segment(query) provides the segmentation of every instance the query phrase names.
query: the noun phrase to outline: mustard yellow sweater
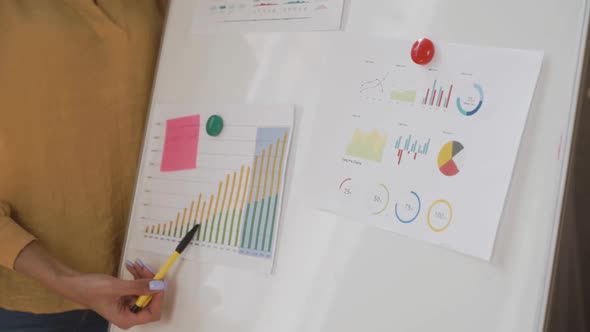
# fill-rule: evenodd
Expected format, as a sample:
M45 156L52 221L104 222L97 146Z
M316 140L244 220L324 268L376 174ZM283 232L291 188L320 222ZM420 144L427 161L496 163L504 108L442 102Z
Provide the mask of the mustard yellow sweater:
M70 266L81 271L112 274L116 273L122 247L155 65L160 39L163 16L157 0L0 0L0 201L0 283L0 308L39 313L52 313L80 308L13 270L14 261L21 250L35 238L54 255Z

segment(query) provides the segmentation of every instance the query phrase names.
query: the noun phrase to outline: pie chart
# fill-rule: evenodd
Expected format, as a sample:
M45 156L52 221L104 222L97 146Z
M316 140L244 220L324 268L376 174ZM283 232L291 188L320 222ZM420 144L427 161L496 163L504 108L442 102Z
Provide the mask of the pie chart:
M462 166L462 156L461 152L463 151L464 147L460 142L456 141L450 141L445 144L441 149L438 156L438 167L442 174L449 176L453 176L459 173Z

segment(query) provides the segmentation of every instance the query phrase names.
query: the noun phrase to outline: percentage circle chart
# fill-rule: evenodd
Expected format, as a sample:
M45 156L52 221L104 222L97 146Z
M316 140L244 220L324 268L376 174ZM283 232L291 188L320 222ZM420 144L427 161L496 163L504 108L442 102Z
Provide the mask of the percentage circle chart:
M339 190L341 194L345 197L350 197L352 196L354 191L353 189L353 185L352 178L346 178L342 180L339 186Z
M368 198L369 211L374 215L380 215L386 210L389 205L390 198L390 194L387 186L382 183L377 183L374 187L370 192Z
M401 222L406 224L411 223L416 220L420 212L421 208L421 201L419 196L416 192L412 191L398 202L395 205L395 215L397 219Z
M483 88L479 84L475 83L472 86L475 90L472 95L464 96L463 99L461 97L457 97L456 101L457 107L459 112L465 116L471 116L477 113L481 108L483 104L484 95Z
M436 201L429 207L427 215L427 220L429 228L435 232L439 233L444 231L450 226L453 216L453 212L451 204L446 200L441 199Z

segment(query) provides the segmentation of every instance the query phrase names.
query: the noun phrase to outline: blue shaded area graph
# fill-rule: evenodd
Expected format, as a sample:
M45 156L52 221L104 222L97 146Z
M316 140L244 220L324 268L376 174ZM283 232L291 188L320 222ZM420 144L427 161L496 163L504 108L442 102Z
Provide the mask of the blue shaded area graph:
M282 172L288 136L288 128L258 128L255 146L255 153L252 174L245 211L239 248L239 253L258 256L271 257L274 231L278 217L277 209L282 189Z

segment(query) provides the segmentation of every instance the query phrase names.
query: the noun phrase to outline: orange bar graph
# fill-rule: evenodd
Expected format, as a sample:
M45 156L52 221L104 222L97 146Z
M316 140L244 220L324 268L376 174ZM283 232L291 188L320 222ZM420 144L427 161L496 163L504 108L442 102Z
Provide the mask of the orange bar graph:
M173 236L176 237L177 235L178 226L180 218L180 212L178 212L177 215L175 222L175 225L174 232Z
M202 242L203 238L202 236L201 238L201 234L204 234L203 225L204 212L206 208L207 204L207 202L205 201L201 210L200 218L199 222L201 226L199 229L197 239L201 239Z
M249 184L250 172L250 168L248 165L246 173L246 178L244 183L244 187L238 216L236 233L234 245L235 246L237 247L239 238L240 231L240 227L242 223L242 211L243 211L246 199L248 184ZM255 157L254 166L256 166L256 163L257 157Z
M182 237L184 233L183 234L183 230L185 223L187 209L185 208L184 207L182 221L179 234L177 235L180 237Z
M276 212L278 201L278 193L280 193L280 189L283 173L283 164L288 136L288 132L285 132L282 143L281 154L279 160L279 166L278 177L275 195L275 200L271 224L269 241L267 247L262 249L266 251L266 252L270 252L272 247L272 241L274 233L275 226L276 220Z
M220 231L221 229L221 219L222 217L225 204L227 193L229 182L230 177L229 174L227 174L225 183L225 187L222 202L221 208L217 219L218 220L217 225L216 235L215 239L215 243L218 243Z
M210 222L210 217L211 209L213 205L214 196L212 194L210 197L210 201L209 206L207 212L207 216L205 222L206 226L209 227L211 223ZM203 239L204 241L205 239L206 233L205 235Z
M260 189L261 184L262 174L264 165L265 151L264 149L262 152L261 163L261 165L259 169L259 173L258 180L256 188L256 199L258 202Z
M267 158L268 158L266 164L265 175L264 180L263 193L262 197L266 197L266 192L268 177L270 162L271 154L273 145L271 144L269 148L269 152Z
M266 248L265 243L266 245L266 236L268 228L268 224L269 220L271 204L272 197L273 197L276 165L279 149L280 139L277 139L275 146L275 151L273 161L272 172L269 195L267 203L266 215L264 225L262 245L262 249ZM269 235L272 237L272 234Z
M199 199L198 197L197 205L195 211L195 213L192 225L193 227L196 223L197 225L197 220L200 207L202 198L202 194L199 194Z
M222 237L221 244L225 244L226 231L227 227L228 218L230 214L230 211L232 202L236 179L236 172L234 172L232 178L232 182L229 199L228 204L225 215L224 225L222 233ZM231 233L230 236L231 238Z
M274 188L275 175L276 165L277 160L279 151L280 139L277 139L275 147L275 152L273 160L272 174L272 178L270 186L271 191L270 191L269 195L271 196L275 193Z
M211 225L210 229L209 238L209 242L212 242L213 234L213 230L215 226L215 218L217 215L218 207L222 189L223 187L223 180L219 182L218 192L215 198L215 207L213 213L214 213L211 219L210 225Z
M255 248L258 248L259 238L260 240L260 234L262 226L262 222L264 209L264 200L266 197L266 190L268 181L268 177L270 162L271 154L273 145L271 144L269 147L266 165L264 180L262 199L261 203L259 220L258 225L256 232L256 237Z
M191 202L191 203L189 215L187 220L187 224L186 231L187 233L188 231L191 227L192 214L193 214L194 203L195 203L193 199ZM198 210L198 205L197 208Z
M242 165L240 169L240 173L239 177L238 186L236 193L232 214L230 226L230 230L229 232L230 234L228 238L228 245L231 245L232 236L234 227L235 214L239 200L240 191L241 191L242 180L244 169L244 165ZM237 235L236 233L236 237L237 239Z
M260 200L260 189L261 185L262 173L264 165L265 154L266 150L262 150L261 165L260 164L258 179L256 189L255 203L252 215L252 221L249 233L248 247L251 247L254 233L254 222L256 218L257 208L257 204Z
M280 187L282 179L283 162L286 146L287 141L288 137L288 133L286 132L283 139L282 143L281 156L280 154L279 172L276 192L280 192Z
M247 207L245 212L245 218L243 219L247 219L249 215L249 208L252 201L252 198L254 189L254 185L252 185L251 187L250 185L250 190L248 196ZM252 180L251 178L252 184L253 184L255 180L258 156L255 156L254 165L254 167L252 173ZM240 242L244 243L245 241L246 231L244 228L242 231L242 241Z
M145 233L164 236L179 239L198 223L201 227L194 240L235 247L258 254L262 251L269 252L272 245L277 212L284 173L284 167L289 131L286 127L284 133L274 128L270 128L267 132L257 133L257 144L266 140L270 141L270 145L257 145L255 154L251 164L240 165L239 170L234 169L224 174L225 178L217 183L217 192L207 197L202 192L185 207L177 210L176 218L172 220L145 226ZM273 135L272 140L266 137Z

